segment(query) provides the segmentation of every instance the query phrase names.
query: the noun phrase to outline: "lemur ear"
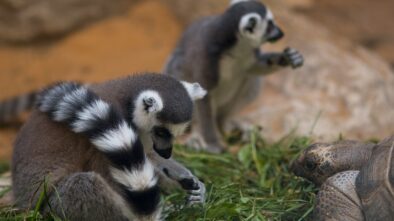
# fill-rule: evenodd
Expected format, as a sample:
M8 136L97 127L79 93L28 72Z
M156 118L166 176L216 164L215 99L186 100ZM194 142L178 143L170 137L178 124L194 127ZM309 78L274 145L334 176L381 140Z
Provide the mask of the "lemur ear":
M207 94L207 91L198 83L190 83L185 81L181 81L181 82L187 91L189 95L193 101L201 99Z
M163 108L163 103L162 99L159 94L156 91L149 90L142 92L138 97L136 106L141 108L147 113L155 113L160 112Z

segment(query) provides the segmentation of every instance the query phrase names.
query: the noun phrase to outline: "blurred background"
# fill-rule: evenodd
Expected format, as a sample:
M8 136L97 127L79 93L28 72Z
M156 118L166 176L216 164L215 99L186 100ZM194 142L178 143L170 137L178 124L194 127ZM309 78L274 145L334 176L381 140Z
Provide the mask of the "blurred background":
M262 133L267 139L276 140L292 132L302 135L309 135L322 140L332 140L341 136L360 139L382 138L394 133L394 27L392 23L394 19L394 1L390 0L266 0L265 3L271 8L279 24L286 33L286 38L277 44L264 47L264 50L282 50L288 46L296 48L302 52L306 59L305 66L297 71L285 70L266 78L263 89L258 99L237 117L259 124L263 127ZM98 82L142 71L151 71L160 72L167 58L185 26L199 17L224 11L228 4L227 0L40 0L0 0L0 100L40 88L52 82L62 80L76 80L88 82ZM0 160L10 160L12 146L18 127L0 128Z

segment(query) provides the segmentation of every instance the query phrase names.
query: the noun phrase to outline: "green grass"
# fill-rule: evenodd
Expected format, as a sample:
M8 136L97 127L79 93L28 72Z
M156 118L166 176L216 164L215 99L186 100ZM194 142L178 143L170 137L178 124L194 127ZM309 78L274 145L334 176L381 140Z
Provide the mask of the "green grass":
M207 202L203 207L185 208L179 210L180 205L184 203L184 193L174 193L166 197L166 208L172 208L166 210L167 219L181 221L202 220L249 220L253 221L262 220L307 220L311 213L316 190L313 185L301 179L294 177L289 171L290 162L296 157L298 153L310 143L309 138L289 136L273 144L267 144L264 139L253 134L249 142L242 145L241 149L235 154L212 155L189 151L181 147L177 147L175 151L178 160L192 169L193 173L202 179L207 187Z
M247 221L280 220L307 220L311 213L316 191L314 185L292 175L289 169L290 162L296 157L299 152L311 142L309 138L288 136L275 143L268 143L256 133L250 135L249 142L236 141L230 149L230 153L215 155L188 150L181 146L176 146L174 152L177 159L185 165L207 185L207 198L205 206L184 207L186 194L181 191L172 192L164 196L164 210L165 220L184 221L205 221L228 220L232 221L243 220ZM28 213L18 213L10 208L2 208L0 212L0 220L43 220L36 210Z

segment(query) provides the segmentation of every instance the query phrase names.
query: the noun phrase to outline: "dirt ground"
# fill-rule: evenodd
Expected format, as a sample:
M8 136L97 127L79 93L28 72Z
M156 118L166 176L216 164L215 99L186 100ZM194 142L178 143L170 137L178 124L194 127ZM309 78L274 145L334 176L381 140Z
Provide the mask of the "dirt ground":
M4 45L0 46L0 99L2 99L45 86L52 82L62 80L78 80L90 82L102 81L140 71L160 71L182 29L182 21L177 20L165 5L158 0L145 0L132 7L127 14L114 17L96 23L86 28L50 43L29 45L11 46ZM373 2L366 0L315 0L311 7L294 9L335 31L340 35L344 35L353 40L377 52L394 65L394 29L391 23L393 17L394 1L390 0L382 0ZM0 129L0 160L6 160L10 159L12 143L18 128Z

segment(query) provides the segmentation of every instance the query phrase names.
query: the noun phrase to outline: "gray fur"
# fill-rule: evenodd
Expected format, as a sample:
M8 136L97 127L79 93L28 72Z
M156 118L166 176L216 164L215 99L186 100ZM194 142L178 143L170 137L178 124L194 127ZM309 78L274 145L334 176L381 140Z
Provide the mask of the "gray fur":
M61 217L63 219L79 221L81 220L88 221L107 220L120 221L124 221L128 220L122 215L122 212L119 208L114 198L115 193L110 185L98 174L94 172L79 172L66 177L57 185L56 194L52 194L47 203L51 206L50 210L56 214L62 214ZM50 208L46 207L48 213ZM66 218L63 214L69 215Z
M13 191L16 201L16 205L22 208L30 208L36 204L46 178L48 190L47 188L48 201L45 201L42 208L44 212L52 211L62 217L63 211L67 211L67 217L73 220L85 220L86 216L94 220L100 220L104 217L114 217L106 220L122 220L125 208L115 199L121 199L119 187L114 183L109 170L111 164L96 147L92 145L88 138L82 135L76 134L63 124L56 123L43 113L35 110L18 135L15 144L12 167ZM146 74L133 76L100 84L93 85L89 88L103 100L109 103L122 113L125 118L132 120L132 101L142 91L148 89L156 90L161 96L164 102L163 114L159 116L159 121L164 124L191 121L192 102L186 90L181 83L169 76L153 74ZM165 168L177 170L176 174L187 174L192 181L192 186L181 186L190 192L191 202L195 201L196 191L200 191L196 196L201 199L193 202L202 202L205 192L205 186L183 166L175 161L161 158L157 163L152 156L152 163L162 171ZM137 128L144 147L148 153L148 158L153 152L151 134L142 128ZM87 215L93 207L100 211L102 218ZM161 173L162 178L169 178L179 182L179 177L171 177L167 174ZM59 205L58 196L65 199ZM78 200L83 200L84 207L77 203ZM176 108L170 106L173 101ZM70 183L76 184L74 189ZM112 190L106 193L105 189ZM171 119L175 114L177 118Z
M194 122L194 131L190 140L193 145L200 146L212 152L221 152L224 147L222 135L226 129L226 125L233 114L255 98L260 88L260 76L271 73L282 67L300 67L303 63L302 55L294 49L286 49L281 53L265 53L247 38L242 36L238 29L242 16L252 12L268 20L270 27L261 37L261 43L272 40L278 40L283 34L269 15L267 8L257 1L243 1L232 5L221 15L206 17L192 24L187 28L167 62L164 73L182 80L199 82L208 92L208 96L197 102L196 115ZM278 36L271 36L274 32Z

